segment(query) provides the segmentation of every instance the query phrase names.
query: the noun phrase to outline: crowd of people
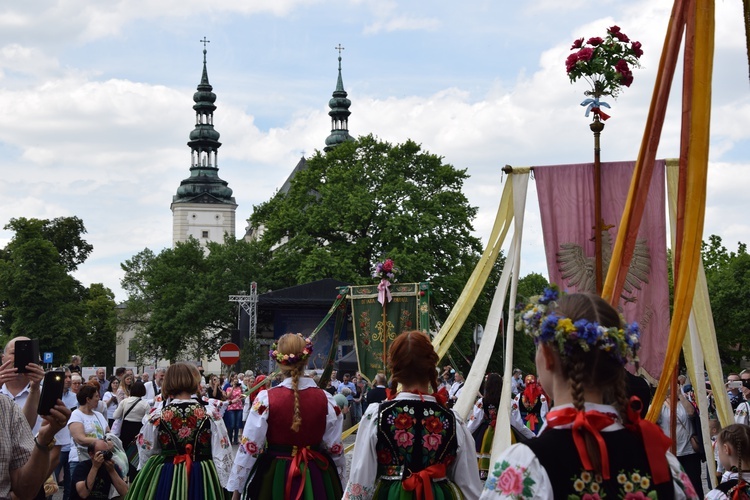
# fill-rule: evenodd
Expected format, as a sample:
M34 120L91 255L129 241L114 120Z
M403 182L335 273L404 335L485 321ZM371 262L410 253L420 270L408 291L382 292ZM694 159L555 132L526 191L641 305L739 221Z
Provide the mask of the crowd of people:
M316 498L343 499L646 498L748 498L750 478L750 370L728 376L727 386L737 422L722 429L714 417L710 421L713 448L706 455L716 461L720 485L713 490L700 479L703 457L693 441L695 420L700 417L689 380L680 380L678 395L663 402L657 425L641 418L649 395L634 389L632 377L623 367L634 359L640 342L637 325L625 325L616 311L598 296L583 294L562 295L550 288L519 311L516 325L536 341L536 375L512 370L510 420L512 445L492 453L503 385L500 374L488 373L466 421L452 408L466 387L462 372L451 364L438 369L439 360L428 336L420 331L404 331L390 344L387 373L378 373L370 383L359 373L332 373L323 390L317 373L307 371L313 343L299 334L284 334L269 351L279 370L273 377L251 372L204 376L194 364L177 362L150 375L119 368L108 380L103 368L84 381L78 356L58 373L64 374L64 391L48 416L36 415L44 369L32 363L20 374L14 366L14 339L5 346L0 378L0 498L44 498L61 486L64 498L189 499L287 499ZM342 435L346 426L359 425L349 467L346 460ZM677 424L674 437L669 424L673 411Z

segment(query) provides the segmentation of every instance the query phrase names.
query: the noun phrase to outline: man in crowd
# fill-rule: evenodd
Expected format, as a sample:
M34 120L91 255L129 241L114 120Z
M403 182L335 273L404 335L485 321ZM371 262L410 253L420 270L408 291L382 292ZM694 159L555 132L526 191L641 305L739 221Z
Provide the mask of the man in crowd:
M112 485L123 498L127 494L128 486L120 476L112 459L111 444L103 440L97 440L88 446L88 452L91 460L82 460L75 469L73 477L74 488L71 495L71 499L95 499L108 500L110 489Z
M330 380L330 384L334 389L337 393L338 392L338 388L341 382L337 379L337 372L338 371L334 370L331 373Z
M350 391L350 393L346 395L348 404L350 411L354 403L354 396L356 393L356 387L354 383L350 381L350 373L344 373L342 382L338 385L337 392L343 394L343 389L347 387Z
M157 368L154 373L153 380L145 384L146 390L146 395L144 399L152 406L154 406L154 403L157 396L161 394L161 387L166 370L167 369L163 368Z
M382 373L378 373L374 379L374 387L368 391L366 397L366 401L368 405L373 404L377 404L387 399L385 383L386 385L386 376Z
M451 407L455 404L463 388L465 381L460 371L455 370L451 370L454 378L454 382L451 387L448 393L449 398L448 403Z
M77 355L73 355L71 359L71 363L72 364L68 365L68 369L73 373L77 373L82 376L81 358Z
M103 398L104 394L108 389L110 383L106 378L106 371L104 367L99 367L96 371L96 376L99 386L100 398Z
M738 404L735 410L735 423L738 423L746 425L750 425L750 369L745 369L738 375L743 384L740 390L744 401Z
M36 413L40 392L40 383L44 376L44 370L38 364L31 364L27 366L27 372L7 374L0 389L0 394L7 396L22 410L34 434L38 433L42 420ZM15 344L17 340L31 340L27 337L18 336L12 339L5 346L2 357L3 365L9 362L9 368L13 368L15 357ZM26 406L28 400L32 401Z
M512 396L515 397L524 390L525 386L524 384L522 371L518 368L514 368L511 381L511 388Z
M59 478L62 471L63 483L63 500L67 500L70 498L71 484L71 479L69 467L69 457L72 441L69 430L66 426L58 432L55 436L56 443L61 446L59 463L55 470L54 475L55 479ZM66 367L62 370L65 374L64 388L62 402L71 411L78 406L76 395L71 389L72 383L72 374Z
M739 388L728 388L727 390L731 405L733 410L736 410L738 406L743 400L742 393ZM730 385L731 382L736 382L740 381L740 376L735 373L730 373L727 377L727 385Z
M28 498L30 493L38 492L56 464L59 449L56 445L54 437L67 423L71 411L59 400L46 418L47 425L41 425L41 418L36 415L40 394L40 385L44 372L38 365L30 363L26 367L26 373L19 374L14 366L15 354L15 344L17 340L29 340L25 337L15 337L5 346L0 367L0 382L4 396L0 396L0 498L10 498L11 492L19 497ZM32 427L38 427L36 435L32 431Z

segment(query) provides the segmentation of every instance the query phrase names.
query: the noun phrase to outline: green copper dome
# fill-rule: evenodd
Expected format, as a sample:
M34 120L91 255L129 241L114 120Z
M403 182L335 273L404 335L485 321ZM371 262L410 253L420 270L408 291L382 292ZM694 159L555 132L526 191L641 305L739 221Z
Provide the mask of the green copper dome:
M196 124L189 136L190 140L187 144L191 150L191 159L190 176L182 181L173 199L173 203L222 203L235 204L232 189L228 187L228 183L218 176L218 150L221 145L219 141L220 135L213 127L213 113L216 108L215 104L216 96L209 82L207 71L206 52L204 47L203 54L203 70L201 80L193 97L194 103L193 108L196 113Z
M341 71L341 57L339 54L338 61L338 77L336 87L329 102L330 110L328 114L331 116L332 124L331 134L326 138L324 151L329 151L338 145L344 142L353 140L348 131L348 118L351 113L349 109L351 102L347 97L347 93L344 89L343 81Z

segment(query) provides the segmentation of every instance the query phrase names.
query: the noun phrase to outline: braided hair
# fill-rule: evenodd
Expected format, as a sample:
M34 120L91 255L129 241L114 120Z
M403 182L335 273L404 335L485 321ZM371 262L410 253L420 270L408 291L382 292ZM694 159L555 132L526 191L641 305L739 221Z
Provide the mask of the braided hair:
M299 396L298 385L300 376L302 375L306 366L306 359L301 359L298 363L289 365L281 364L278 366L284 375L292 378L292 388L294 395L294 412L291 429L295 432L298 432L302 421L299 402ZM302 352L306 344L305 339L299 334L287 333L280 337L278 341L278 351L283 354L297 354Z
M570 381L571 393L574 407L580 411L585 411L585 389L595 387L601 390L604 402L615 406L623 423L629 423L627 413L628 401L625 370L620 363L605 351L598 349L584 350L577 346L560 355L562 373ZM557 302L555 312L568 318L574 322L583 319L607 327L622 327L620 316L612 306L600 297L592 294L576 293L562 296ZM583 432L588 454L596 470L601 472L601 457L594 437L589 432ZM556 343L552 342L548 344L552 349L557 349Z
M438 391L437 366L439 359L427 335L419 330L402 332L391 344L388 363L391 374L392 388L396 388L399 383L403 385L421 384L427 382L432 388L434 393Z
M717 436L717 441L720 445L727 444L732 448L737 457L738 461L737 470L742 472L744 463L746 468L750 463L750 426L742 424L732 424L722 429Z

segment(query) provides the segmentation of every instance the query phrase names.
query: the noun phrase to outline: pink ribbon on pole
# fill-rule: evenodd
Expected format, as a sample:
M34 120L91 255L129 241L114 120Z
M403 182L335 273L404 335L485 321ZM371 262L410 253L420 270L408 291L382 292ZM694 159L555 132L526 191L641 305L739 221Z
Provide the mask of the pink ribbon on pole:
M382 279L378 286L378 301L384 306L386 299L389 303L392 299L391 293L389 289L390 283L387 279Z

